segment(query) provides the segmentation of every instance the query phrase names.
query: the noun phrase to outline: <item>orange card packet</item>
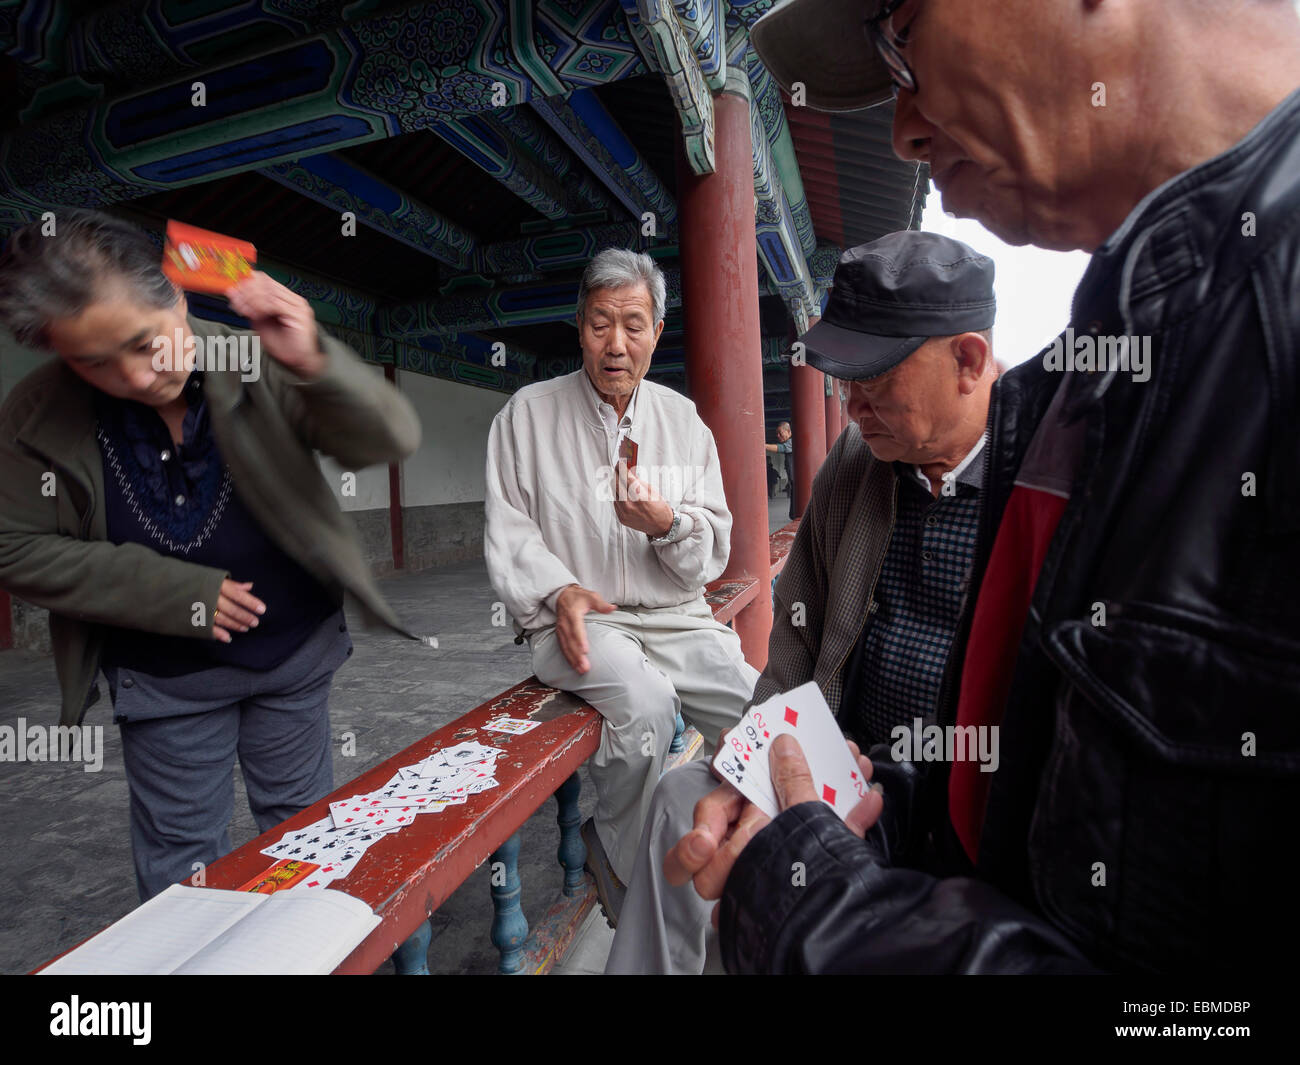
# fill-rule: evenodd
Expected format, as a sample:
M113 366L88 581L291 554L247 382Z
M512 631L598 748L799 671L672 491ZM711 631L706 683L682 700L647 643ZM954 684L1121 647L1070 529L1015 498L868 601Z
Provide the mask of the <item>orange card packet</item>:
M295 860L282 859L242 885L236 890L255 893L270 894L289 887L317 870L319 865Z
M257 254L254 244L174 221L168 220L162 266L164 275L187 291L222 294L251 273Z

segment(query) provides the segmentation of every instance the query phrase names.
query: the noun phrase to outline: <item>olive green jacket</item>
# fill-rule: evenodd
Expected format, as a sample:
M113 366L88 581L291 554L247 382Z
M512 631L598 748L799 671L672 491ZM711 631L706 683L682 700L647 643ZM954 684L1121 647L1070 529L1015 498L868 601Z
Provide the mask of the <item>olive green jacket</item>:
M104 624L161 634L210 639L219 590L228 572L162 555L140 543L111 544L106 538L104 479L91 388L56 358L19 381L0 410L0 588L48 610L55 663L62 694L61 723L78 724L94 700ZM399 460L415 452L421 428L410 402L387 382L374 376L346 345L320 331L320 343L329 360L321 378L304 383L262 349L259 380L244 383L236 371L208 371L204 387L214 435L239 498L269 537L340 599L351 592L367 615L409 636L379 592L354 531L313 457L313 449L330 455L348 470ZM189 327L196 336L237 336L244 332L189 316Z

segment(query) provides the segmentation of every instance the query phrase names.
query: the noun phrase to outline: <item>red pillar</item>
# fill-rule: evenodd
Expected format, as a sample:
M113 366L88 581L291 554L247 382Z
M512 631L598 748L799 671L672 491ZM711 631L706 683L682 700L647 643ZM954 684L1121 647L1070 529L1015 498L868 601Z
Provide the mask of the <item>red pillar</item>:
M841 430L840 420L839 383L837 379L827 376L825 380L827 389L825 397L825 434L827 454L831 450Z
M392 557L394 570L404 569L404 522L402 509L400 485L400 466L396 463L390 463L388 467L389 479L389 505ZM396 388L395 368L391 363L384 367L386 380Z
M0 588L0 650L13 648L13 630L11 598L7 592Z
M796 365L792 362L790 369L791 399L791 418L793 437L793 458L795 466L795 515L802 518L810 497L813 480L827 452L823 374L807 364ZM814 317L809 319L809 328L821 319Z
M677 152L678 198L687 386L700 416L713 433L718 449L725 494L733 518L729 564L723 576L758 578L758 596L733 619L747 661L758 670L765 668L772 617L763 413L764 409L750 112L748 98L724 92L714 96L715 174L697 176L687 164L679 137Z

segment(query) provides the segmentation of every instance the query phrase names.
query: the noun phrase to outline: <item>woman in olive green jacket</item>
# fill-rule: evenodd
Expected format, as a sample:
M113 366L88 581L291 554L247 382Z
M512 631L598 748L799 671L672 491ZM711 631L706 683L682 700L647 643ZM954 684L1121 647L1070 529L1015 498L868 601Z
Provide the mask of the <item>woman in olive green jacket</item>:
M352 652L340 606L347 591L367 614L406 634L378 591L354 534L312 454L319 449L349 469L400 460L416 450L421 429L410 403L338 341L319 332L309 303L261 272L246 278L227 294L233 311L249 319L253 332L234 330L188 316L186 300L160 272L157 251L145 233L105 214L59 211L53 236L33 224L16 231L0 260L0 319L21 342L59 355L17 384L0 410L0 588L48 610L64 724L77 724L98 695L97 673L108 678L131 787L132 842L142 899L227 851L234 759L238 755L259 829L263 831L332 790L327 701L333 670ZM224 344L244 357L219 370L211 354ZM208 363L190 371L181 353L208 353Z

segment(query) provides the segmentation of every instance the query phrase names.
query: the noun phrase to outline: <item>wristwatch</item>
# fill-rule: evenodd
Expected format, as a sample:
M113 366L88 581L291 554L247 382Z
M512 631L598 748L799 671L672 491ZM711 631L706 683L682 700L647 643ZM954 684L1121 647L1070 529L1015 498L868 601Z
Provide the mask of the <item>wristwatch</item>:
M652 537L647 534L649 541L652 545L663 545L672 542L680 527L680 514L673 508L673 518L670 527L662 536L656 537Z

